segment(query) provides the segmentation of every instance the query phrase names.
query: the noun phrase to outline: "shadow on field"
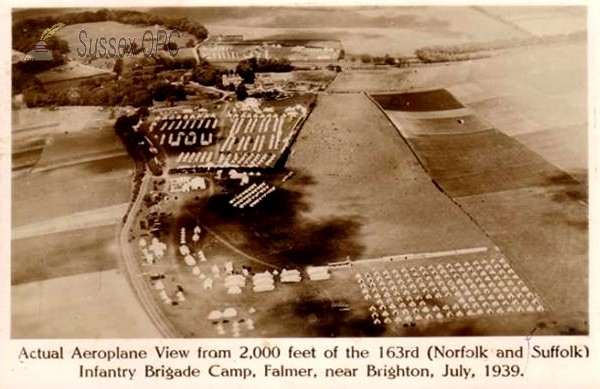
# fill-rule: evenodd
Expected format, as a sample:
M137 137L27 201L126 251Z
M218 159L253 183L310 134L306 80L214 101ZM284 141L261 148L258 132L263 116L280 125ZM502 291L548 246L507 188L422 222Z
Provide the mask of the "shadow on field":
M317 265L339 260L349 256L353 258L360 257L364 250L364 246L360 241L362 223L359 215L330 216L315 220L307 218L301 214L308 211L310 207L304 199L303 189L314 184L314 179L309 176L297 174L285 188L279 187L254 208L238 209L230 205L229 201L235 193L219 194L212 197L200 212L202 223L215 231L228 241L250 255L269 262L278 267L303 267L307 265Z
M552 195L552 200L559 203L564 203L576 201L588 202L588 194L586 185L580 183L575 178L565 173L561 172L546 178L546 185L551 186L567 186L564 188L558 188Z
M362 315L363 317L352 315L352 311L341 311L333 307L331 301L327 299L307 299L288 303L282 303L276 306L271 310L273 317L285 318L291 316L294 321L303 325L302 332L302 336L319 337L373 337L382 335L386 327L379 325L374 325L368 315Z

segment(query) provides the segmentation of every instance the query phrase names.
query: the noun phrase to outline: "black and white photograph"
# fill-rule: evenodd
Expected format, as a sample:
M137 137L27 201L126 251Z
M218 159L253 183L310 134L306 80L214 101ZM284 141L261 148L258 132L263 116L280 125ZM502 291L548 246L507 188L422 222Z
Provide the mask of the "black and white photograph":
M333 4L272 6L190 6L165 3L152 8L126 1L119 7L11 8L10 188L10 339L401 338L589 335L588 132L589 121L588 6L580 5L337 6Z

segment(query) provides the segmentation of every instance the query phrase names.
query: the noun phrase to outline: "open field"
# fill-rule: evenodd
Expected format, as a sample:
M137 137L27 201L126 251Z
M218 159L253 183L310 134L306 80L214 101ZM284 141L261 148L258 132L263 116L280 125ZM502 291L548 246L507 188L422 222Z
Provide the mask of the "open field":
M89 137L94 137L95 131L109 125L109 111L101 111L96 107L62 107L58 110L38 109L29 109L25 108L12 110L12 167L13 171L33 168L41 159L44 152L44 148L57 146L56 142L52 142L52 136L60 136L59 134L70 134L84 130L84 134L78 136L72 135L79 141L85 142ZM102 147L105 145L88 142L85 147L93 148ZM64 142L57 142L61 145L69 144Z
M451 110L465 108L449 92L443 90L434 90L421 92L378 94L371 95L384 110L395 111L428 111Z
M130 200L132 162L128 156L122 156L93 162L87 162L72 166L20 176L12 180L12 223L13 227L64 215L123 203Z
M116 270L107 270L21 284L12 287L11 292L12 303L11 338L155 338L160 336L144 312L122 274Z
M113 72L73 61L40 73L36 74L36 78L45 85L46 88L50 88L55 84L59 84L60 88L65 88L64 84L60 84L62 82L74 80L74 81L101 76L105 77L109 79L115 76ZM76 84L71 86L78 86L77 82Z
M557 313L572 313L576 315L574 320L585 320L588 310L588 232L587 207L579 202L578 186L554 184L541 189L531 188L466 197L456 199L467 211L477 219L507 256L512 259L526 278L530 280Z
M520 135L515 137L519 142L525 145L538 154L543 156L546 160L568 173L582 183L588 183L587 171L588 161L587 133L588 127L586 123L567 127L553 128L532 133Z
M55 134L48 138L48 140L40 159L36 165L35 171L47 170L69 165L73 165L84 162L126 156L127 154L120 140L116 135L112 127L104 127L99 129L92 129L84 131L64 134Z
M114 222L105 226L77 229L46 234L41 236L29 237L12 241L11 281L13 285L90 272L107 270L116 268L118 264L118 255L115 238L118 225Z
M435 44L452 44L476 41L484 41L527 36L524 31L471 8L461 7L420 7L370 8L352 7L335 9L324 7L312 8L256 7L245 10L215 7L203 9L159 8L150 12L165 12L188 17L205 25L212 35L223 34L241 34L247 39L329 39L340 40L347 53L366 53L374 55L408 55L418 48Z
M456 201L460 206L486 233L515 267L548 304L549 313L540 319L544 326L551 322L554 328L550 333L588 333L588 257L587 187L583 184L587 167L583 158L566 165L578 173L569 175L550 163L561 162L565 155L581 153L585 155L586 144L585 137L576 135L584 129L568 127L543 130L537 128L533 131L508 131L508 135L494 129L481 129L472 122L464 122L465 130L461 133L446 131L424 133L413 129L425 127L427 122L440 119L418 119L390 110L391 117L437 185ZM459 92L467 94L469 90L481 97L481 90L472 86L458 88ZM502 102L519 100L525 101L526 87L512 100L504 98ZM530 106L520 105L518 114L525 116L531 112ZM466 104L477 114L486 105ZM535 104L538 111L551 97L542 99ZM452 123L455 118L451 113L447 119ZM540 156L550 155L549 162ZM576 94L567 89L561 92ZM570 274L559 278L558 274ZM583 115L577 119L585 120Z
M440 117L436 117L429 112L422 118L416 115L407 115L406 112L392 111L387 111L387 115L394 124L401 132L406 137L413 137L429 135L473 133L489 129L489 125L481 121L477 116L471 115L469 110L458 110L455 115L447 116L446 111L439 112Z
M444 188L447 193L454 197L467 196L484 193L503 191L533 186L544 186L552 180L569 184L576 183L573 179L515 140L496 130L492 129L475 133L440 135L410 138L409 141L433 179Z
M566 34L579 31L585 28L586 22L586 7L582 6L572 6L568 7L560 6L545 6L541 7L524 6L520 7L477 7L487 14L495 16L519 28L537 36L557 34Z
M581 178L587 170L587 122L587 49L585 42L556 44L512 51L492 58L466 62L420 67L412 69L360 70L347 71L339 74L329 87L332 92L356 91L365 90L374 92L404 92L430 90L445 87L483 123L517 139L525 145L570 174ZM402 118L413 122L409 127L422 126L403 114ZM397 113L391 112L392 117L396 117Z
M441 194L430 181L394 128L365 95L321 95L314 110L302 130L286 166L297 173L254 210L241 213L228 209L225 198L214 197L202 211L203 219L211 227L249 253L281 263L304 265L312 263L324 263L345 258L358 259L409 252L430 251L487 245L489 243L465 215Z
M112 121L109 117L109 110L101 111L100 107L90 106L63 106L55 110L51 110L44 108L24 108L11 111L12 115L12 131L13 139L35 135L38 136L45 136L58 133L71 132L100 128L108 124L112 125Z
M93 209L88 211L67 215L19 226L12 229L11 240L16 240L56 233L81 229L111 225L116 224L121 221L127 209L129 203L124 203L108 207Z

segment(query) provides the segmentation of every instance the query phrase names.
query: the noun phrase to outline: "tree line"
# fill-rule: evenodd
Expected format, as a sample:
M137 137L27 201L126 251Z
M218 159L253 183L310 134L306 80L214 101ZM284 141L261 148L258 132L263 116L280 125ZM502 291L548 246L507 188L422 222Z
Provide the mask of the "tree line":
M424 63L460 61L485 57L490 55L489 51L515 48L568 41L575 41L587 38L586 32L581 31L569 34L565 34L551 35L539 37L529 37L518 39L499 40L484 42L476 42L454 45L425 47L415 51L415 55Z
M262 72L288 72L294 70L294 67L287 58L259 58L251 57L253 58L246 59L239 62L236 67L236 73L242 78L245 83L254 83L255 77L255 73Z

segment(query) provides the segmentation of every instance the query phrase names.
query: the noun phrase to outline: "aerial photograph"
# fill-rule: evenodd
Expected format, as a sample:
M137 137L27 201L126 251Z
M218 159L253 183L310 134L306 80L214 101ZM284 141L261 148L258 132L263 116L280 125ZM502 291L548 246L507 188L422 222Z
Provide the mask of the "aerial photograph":
M295 6L64 8L12 8L10 335L13 339L70 338L204 338L512 336L589 334L588 137L588 24L587 6Z

